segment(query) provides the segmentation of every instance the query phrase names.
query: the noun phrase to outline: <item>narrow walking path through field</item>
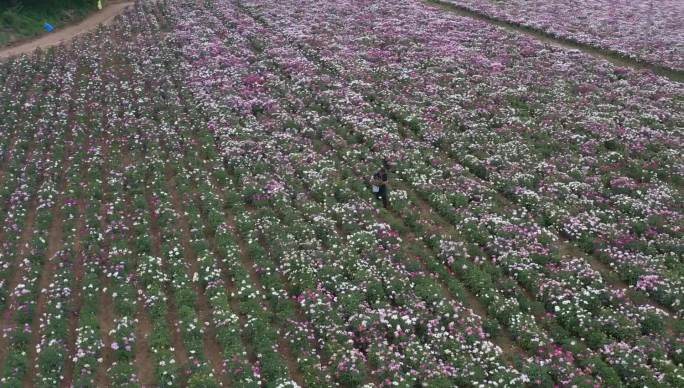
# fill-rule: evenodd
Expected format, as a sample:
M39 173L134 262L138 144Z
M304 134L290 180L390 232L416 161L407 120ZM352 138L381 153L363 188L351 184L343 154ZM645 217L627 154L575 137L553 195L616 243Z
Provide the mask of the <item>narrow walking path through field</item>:
M502 28L512 32L521 33L548 44L566 49L572 49L581 51L587 54L610 62L617 66L633 68L639 70L651 70L656 74L677 82L684 82L684 71L679 71L657 64L644 62L639 60L627 57L620 53L608 49L604 49L567 38L558 37L544 31L512 22L499 19L471 9L464 6L441 0L424 0L429 4L468 18L473 18Z
M56 32L45 35L37 39L29 41L19 45L0 49L0 61L17 55L30 53L39 48L47 48L67 42L77 36L95 29L101 24L105 25L111 22L115 17L123 12L126 8L135 2L127 1L126 2L111 4L107 6L83 20L79 23L56 31Z

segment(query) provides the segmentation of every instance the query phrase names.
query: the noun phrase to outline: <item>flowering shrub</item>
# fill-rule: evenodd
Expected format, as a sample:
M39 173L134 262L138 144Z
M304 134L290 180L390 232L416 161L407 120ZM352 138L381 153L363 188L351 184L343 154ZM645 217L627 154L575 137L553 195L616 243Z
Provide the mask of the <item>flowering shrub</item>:
M684 30L678 21L684 16L684 9L678 1L626 1L586 0L573 2L516 0L503 2L490 0L448 0L447 2L468 8L496 18L542 30L553 35L616 51L626 56L680 70L684 69L682 38Z
M0 64L0 93L19 97L3 101L1 127L11 136L0 138L2 216L0 267L2 331L0 358L3 385L242 386L556 386L682 385L682 286L680 254L681 87L651 74L616 68L581 53L551 47L417 2L381 1L212 1L140 2L110 26L79 38L73 45ZM367 181L385 160L390 165L389 208L380 206Z

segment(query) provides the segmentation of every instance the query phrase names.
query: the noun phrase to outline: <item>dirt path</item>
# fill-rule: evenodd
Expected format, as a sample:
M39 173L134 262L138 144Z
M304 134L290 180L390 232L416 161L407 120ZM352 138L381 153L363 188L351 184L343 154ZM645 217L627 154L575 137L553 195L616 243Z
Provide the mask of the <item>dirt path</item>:
M79 35L95 29L101 24L107 25L118 15L122 13L126 8L135 2L127 1L126 2L111 4L107 6L83 20L79 23L65 28L56 30L56 32L47 34L37 39L29 41L19 45L0 49L0 61L4 60L17 55L30 53L39 48L46 48L58 45L69 41Z

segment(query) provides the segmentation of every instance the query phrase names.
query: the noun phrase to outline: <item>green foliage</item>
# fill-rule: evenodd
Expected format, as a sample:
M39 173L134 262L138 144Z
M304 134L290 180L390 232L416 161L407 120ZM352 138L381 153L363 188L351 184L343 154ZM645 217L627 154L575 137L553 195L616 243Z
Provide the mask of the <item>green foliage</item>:
M664 329L664 323L662 317L658 315L653 313L649 313L641 323L641 332L644 334L654 334L661 333Z
M549 367L536 364L531 364L527 372L531 381L535 381L537 386L546 387L550 387L554 386L554 382Z
M0 45L5 45L14 41L29 38L43 33L43 23L48 22L59 27L83 17L95 9L97 4L97 0L52 0L48 1L34 0L0 0Z
M220 387L214 376L206 371L204 371L193 374L188 381L188 387L193 388L215 388Z
M605 334L597 330L595 330L590 333L586 339L586 342L589 347L593 349L596 349L602 346L607 340L607 338Z
M483 323L483 329L493 337L497 337L501 329L501 327L497 320L491 318L487 318Z
M43 376L54 376L58 377L61 372L65 357L64 351L57 346L48 346L47 348L43 349L39 356L38 363L41 372Z

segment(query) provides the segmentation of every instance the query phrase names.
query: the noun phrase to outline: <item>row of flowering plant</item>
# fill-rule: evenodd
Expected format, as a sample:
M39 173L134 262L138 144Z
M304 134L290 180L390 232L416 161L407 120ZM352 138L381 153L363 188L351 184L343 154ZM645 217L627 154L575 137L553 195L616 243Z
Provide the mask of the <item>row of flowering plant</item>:
M444 2L477 11L496 18L541 30L552 35L615 51L626 56L680 70L684 69L683 47L681 39L684 30L678 20L684 17L684 10L677 1L660 1L656 2L647 0L628 1L582 0L571 3L556 1L519 0L502 2L490 0L448 0Z

